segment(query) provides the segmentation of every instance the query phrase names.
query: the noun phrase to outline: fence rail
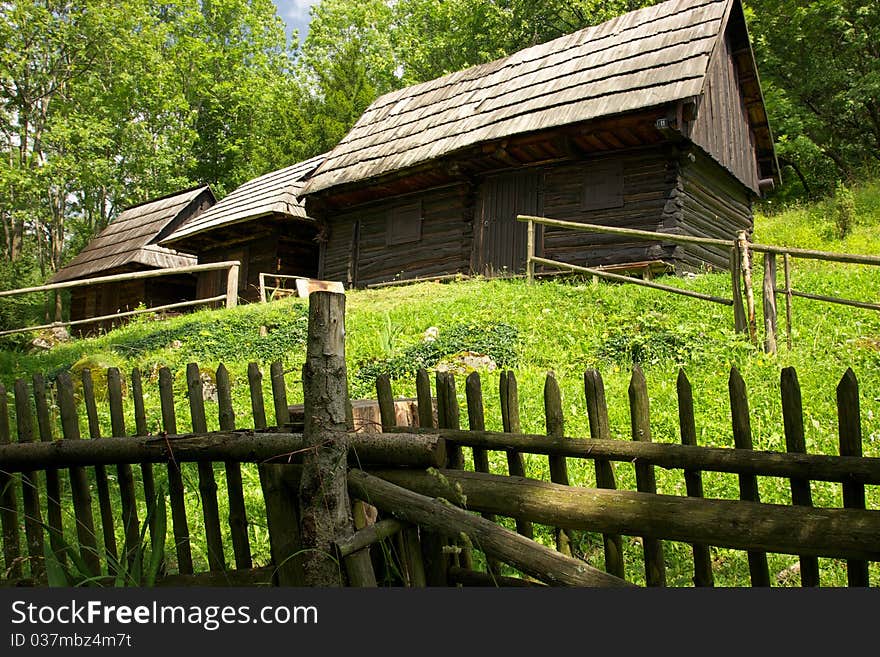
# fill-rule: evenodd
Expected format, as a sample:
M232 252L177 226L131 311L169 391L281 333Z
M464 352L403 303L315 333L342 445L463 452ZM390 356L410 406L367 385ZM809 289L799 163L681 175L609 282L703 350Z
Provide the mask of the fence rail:
M58 326L72 326L160 311L213 303L219 301L225 301L227 308L235 307L238 301L237 290L240 267L240 261L223 261L223 262L118 274L17 289L0 291L0 298L9 296L66 289L135 280L155 278L172 275L191 274L210 271L226 270L227 274L226 293L209 298L162 305L154 307L121 312L103 316L71 321L59 321L42 325L0 331L0 336L51 328Z
M534 281L536 265L586 274L612 281L638 285L733 307L735 330L749 334L752 342L757 343L758 338L755 316L755 298L752 280L752 253L763 253L763 277L762 288L764 323L764 348L769 354L777 351L777 323L776 296L785 297L786 327L786 341L788 348L792 348L792 298L794 297L864 309L880 311L880 304L794 290L791 281L791 259L796 258L873 266L880 266L880 256L841 253L750 243L744 230L736 239L727 240L606 226L525 215L519 215L516 220L527 223L527 278ZM732 299L717 297L602 270L544 258L536 254L535 225L540 225L567 230L625 236L639 240L646 240L685 245L697 245L729 249ZM776 258L780 254L784 259L784 287L778 287Z

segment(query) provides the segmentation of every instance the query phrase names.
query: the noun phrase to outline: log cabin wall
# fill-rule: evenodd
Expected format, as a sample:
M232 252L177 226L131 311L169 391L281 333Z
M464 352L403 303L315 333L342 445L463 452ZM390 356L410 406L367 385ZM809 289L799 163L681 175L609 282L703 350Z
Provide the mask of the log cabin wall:
M349 287L360 287L377 282L454 273L470 273L472 248L474 191L470 184L462 183L405 195L393 196L376 203L366 204L347 211L334 213L325 247L323 271L318 275L325 280L341 281Z
M543 210L545 216L555 219L653 231L676 229L681 217L680 210L670 201L677 176L677 163L671 155L672 149L668 147L622 153L547 169L544 176ZM656 242L629 240L613 235L578 232L547 227L537 248L546 258L583 266L595 266L671 258L673 249Z
M263 218L223 227L211 232L213 247L199 246L195 250L201 264L235 260L240 262L238 293L241 300L248 302L259 302L259 273L275 273L313 278L317 276L319 247L315 240L317 228L310 224L277 218L272 219ZM226 293L226 271L200 273L196 294L198 298L207 298ZM255 222L260 224L259 233L255 229Z

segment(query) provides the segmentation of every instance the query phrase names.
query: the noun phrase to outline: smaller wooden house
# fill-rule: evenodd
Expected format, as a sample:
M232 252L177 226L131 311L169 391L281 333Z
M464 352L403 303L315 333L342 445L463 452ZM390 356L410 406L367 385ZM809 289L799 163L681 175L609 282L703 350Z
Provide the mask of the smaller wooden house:
M741 0L668 0L494 61L390 93L376 100L309 178L301 192L309 215L328 224L320 276L360 287L388 280L472 273L491 275L525 271L527 240L526 225L516 221L517 214L657 232L657 241L639 241L614 235L539 227L534 238L538 256L576 265L633 268L658 265L684 270L728 266L728 254L717 248L682 247L662 240L662 233L729 239L752 226L752 200L778 181L778 167Z
M50 282L55 283L146 270L189 266L197 264L195 256L157 245L159 241L188 220L197 216L216 202L213 192L206 185L142 203L126 209L102 231L75 257L52 277ZM196 283L194 275L182 274L73 288L71 296L70 317L72 321L104 316L133 309L142 303L149 308L194 299ZM98 323L81 325L81 332L88 332L113 325L110 320Z
M288 167L268 173L243 184L206 212L190 219L162 240L163 245L196 254L200 264L236 260L241 263L239 278L239 297L247 301L257 301L260 295L259 278L261 273L316 278L319 266L318 224L307 216L304 208L297 198L304 177L323 161L323 156L318 156ZM199 276L197 298L209 298L226 292L223 272L207 272Z

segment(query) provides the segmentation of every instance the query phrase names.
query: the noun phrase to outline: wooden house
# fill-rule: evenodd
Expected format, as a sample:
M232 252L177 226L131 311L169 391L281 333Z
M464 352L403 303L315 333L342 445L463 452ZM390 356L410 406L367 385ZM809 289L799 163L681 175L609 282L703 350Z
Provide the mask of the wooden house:
M322 162L322 155L286 168L268 173L243 184L206 212L186 222L161 241L163 245L196 254L200 264L232 260L240 261L239 296L248 302L260 299L259 274L263 273L316 278L319 264L318 224L307 216L303 206L297 197L304 177ZM226 292L223 272L209 272L199 276L197 298L209 298Z
M778 168L742 7L739 0L671 0L521 51L505 58L384 95L372 104L347 135L309 177L302 192L308 214L328 224L320 276L358 286L394 279L461 273L521 272L526 259L526 226L515 221L516 214L532 214L557 219L691 235L729 238L752 225L751 201L778 180ZM726 252L549 228L537 234L537 255L578 265L596 266L663 261L680 269L728 266Z
M146 270L188 266L197 264L195 256L160 246L158 242L186 221L198 215L216 202L210 187L202 186L150 201L128 208L87 244L83 250L53 276L50 282L55 283ZM143 304L148 307L160 306L194 299L196 282L194 275L183 274L71 288L70 320L77 320L104 316L131 309ZM81 325L81 331L86 332L108 327L113 323L109 321Z

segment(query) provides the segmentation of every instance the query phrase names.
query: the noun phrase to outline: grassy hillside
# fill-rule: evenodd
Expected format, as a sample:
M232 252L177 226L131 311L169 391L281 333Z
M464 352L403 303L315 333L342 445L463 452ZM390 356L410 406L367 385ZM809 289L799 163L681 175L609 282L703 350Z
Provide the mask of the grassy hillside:
M835 387L848 366L860 380L866 455L880 456L880 316L875 312L794 299L793 348L789 353L780 337L780 354L771 358L734 332L731 308L632 286L620 286L581 280L545 280L530 286L521 280L472 280L347 293L347 356L352 397L372 397L374 375L385 370L394 374L394 393L414 397L414 370L454 362L463 351L491 357L494 366L510 368L518 375L523 431L543 433L543 385L546 374L554 371L562 390L567 436L588 436L582 377L584 369L596 366L604 376L613 438L630 439L627 388L633 362L640 363L648 379L655 442L679 442L675 380L681 367L693 383L699 442L705 445L732 446L727 385L731 366L739 367L748 387L756 449L785 450L779 395L779 372L784 365L797 368L803 392L808 452L837 454ZM197 362L208 372L223 361L230 371L239 426L249 425L246 363L284 360L290 402L302 401L299 380L307 322L305 302L294 299L267 305L247 306L228 311L206 311L159 322L146 318L98 338L75 341L44 353L0 352L0 379L8 388L15 378L39 371L50 375L65 369L139 368L144 372L150 430L161 430L156 383L158 369L166 365L174 372L179 418L188 417L183 376L187 362ZM840 251L876 253L880 244L880 183L855 189L852 233L843 241L835 237L834 201L768 213L757 218L755 241ZM796 261L794 288L877 302L880 271L867 267ZM744 584L748 578L744 553L715 550L717 583ZM727 274L708 274L689 279L668 279L663 282L721 296L730 296L730 280ZM482 373L488 429L501 430L497 372L483 366ZM690 584L688 546L668 542L669 582L678 586ZM735 476L705 474L706 496L737 497L738 490ZM788 483L766 478L760 481L762 500L790 503ZM576 547L594 564L602 565L601 537L584 533ZM661 493L685 494L682 473L658 471L658 486ZM642 581L640 544L634 538L627 543L629 578ZM841 504L839 485L813 484L816 504ZM571 460L569 473L573 484L593 485L593 467ZM823 584L845 584L845 571L840 563L823 560ZM770 555L771 568L785 584L795 557ZM268 543L264 526L252 526L258 559L268 557ZM633 467L622 463L616 470L621 488L635 489ZM550 478L546 457L529 458L530 475ZM256 491L257 473L246 468L245 481ZM880 509L878 491L869 490L869 504ZM498 455L492 466L505 471L503 455ZM216 429L216 407L208 411ZM463 378L458 385L463 410ZM874 564L873 581L880 576Z

